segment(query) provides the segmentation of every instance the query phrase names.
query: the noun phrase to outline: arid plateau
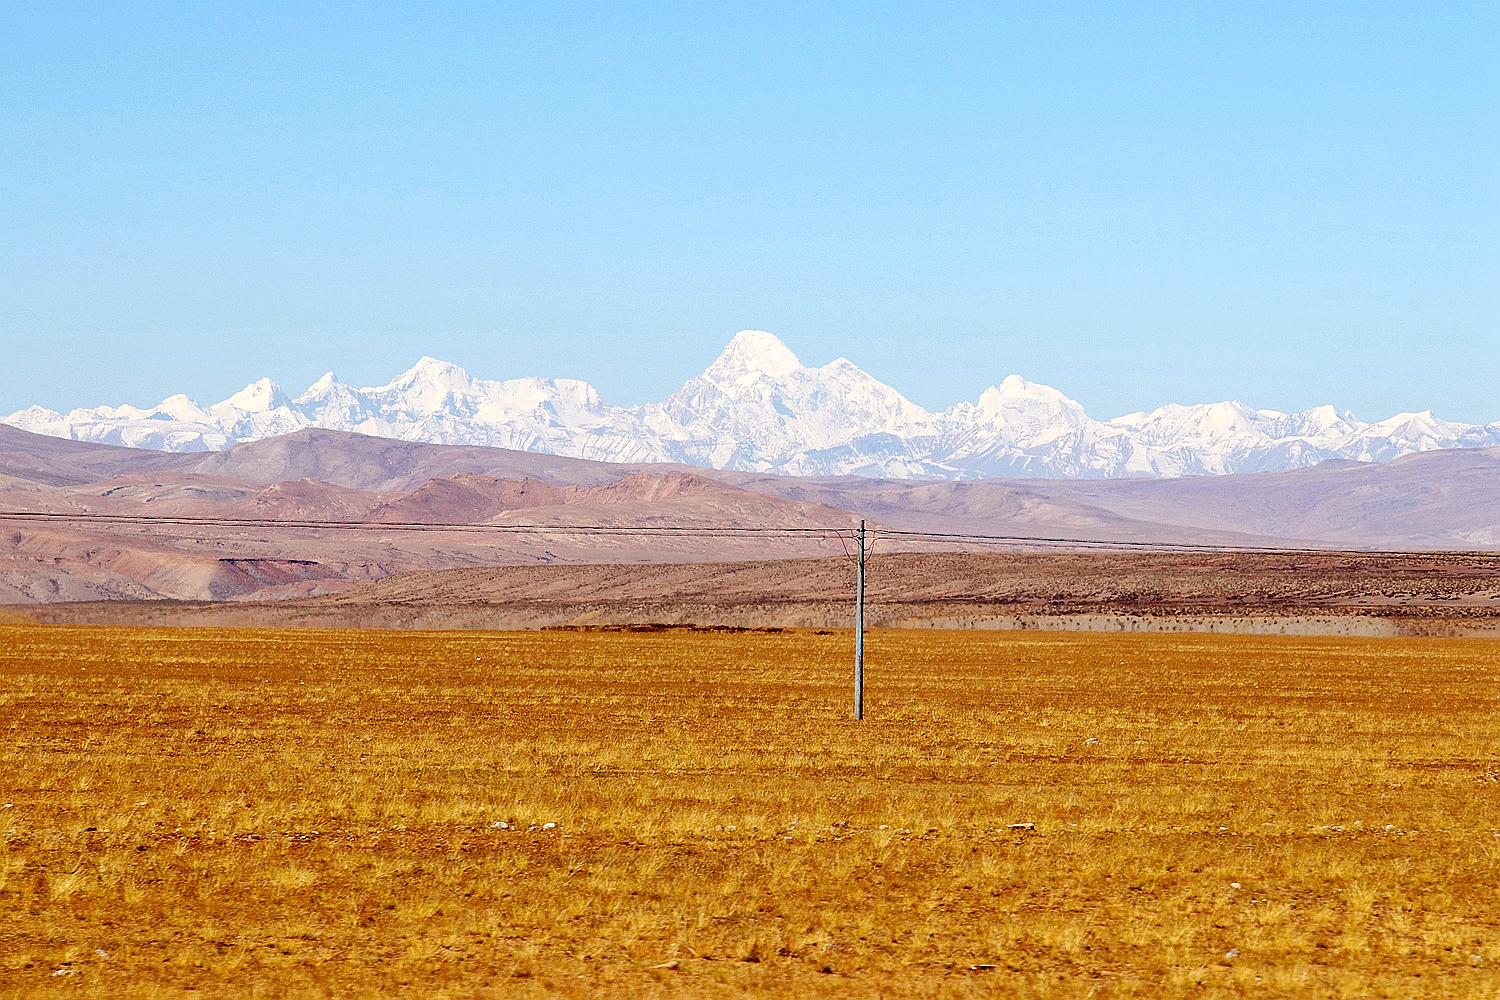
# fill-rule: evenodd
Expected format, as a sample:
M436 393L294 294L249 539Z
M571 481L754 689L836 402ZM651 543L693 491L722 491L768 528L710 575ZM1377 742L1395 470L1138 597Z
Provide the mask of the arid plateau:
M670 466L619 466L494 449L413 444L314 429L209 454L171 454L62 441L0 427L0 714L10 726L0 765L0 989L12 995L205 996L1013 996L1017 997L1490 996L1500 987L1496 905L1500 718L1500 456L1491 449L1421 453L1378 466L1336 461L1293 472L1171 480L925 482L781 477ZM868 523L866 717L851 720L852 530Z

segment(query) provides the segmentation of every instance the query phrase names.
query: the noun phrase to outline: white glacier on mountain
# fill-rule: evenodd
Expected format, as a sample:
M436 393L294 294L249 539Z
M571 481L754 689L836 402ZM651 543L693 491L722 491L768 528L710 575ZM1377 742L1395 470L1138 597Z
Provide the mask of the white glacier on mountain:
M663 402L634 409L668 449L669 460L716 468L798 475L846 474L898 477L945 474L945 470L931 466L929 455L938 432L936 418L842 358L816 369L804 367L779 339L767 333L748 330L737 335L709 368Z
M294 399L268 378L254 382L222 402L207 407L179 394L150 409L102 406L59 413L32 405L2 421L32 432L79 440L171 451L207 451L314 427L431 443L490 446L613 462L675 462L721 469L800 475L857 475L896 478L1068 477L1159 477L1282 470L1307 466L1329 458L1382 462L1414 451L1500 444L1500 422L1479 426L1442 421L1429 411L1401 414L1371 425L1328 405L1295 414L1253 409L1237 402L1169 406L1099 422L1060 391L1010 375L978 398L931 414L842 357L820 368L805 367L778 337L756 330L738 333L709 368L662 402L627 408L610 405L585 381L529 377L497 382L474 378L462 368L427 357L383 387L352 388L328 373Z

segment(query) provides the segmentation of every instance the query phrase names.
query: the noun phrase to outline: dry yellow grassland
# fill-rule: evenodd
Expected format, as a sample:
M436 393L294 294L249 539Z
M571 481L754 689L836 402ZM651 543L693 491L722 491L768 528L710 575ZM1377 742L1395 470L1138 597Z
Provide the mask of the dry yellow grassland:
M849 633L415 633L119 629L0 627L0 994L45 996L531 996L1489 997L1500 991L1500 641L881 631L870 634L868 718L848 719Z

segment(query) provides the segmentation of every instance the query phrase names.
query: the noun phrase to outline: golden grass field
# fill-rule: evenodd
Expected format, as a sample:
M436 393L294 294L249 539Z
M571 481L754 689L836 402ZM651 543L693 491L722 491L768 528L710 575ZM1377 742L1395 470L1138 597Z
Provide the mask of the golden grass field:
M0 996L530 996L1487 997L1500 995L1500 645L1488 639L1367 639L926 631L870 633L867 719L849 720L850 633L410 633L0 626Z

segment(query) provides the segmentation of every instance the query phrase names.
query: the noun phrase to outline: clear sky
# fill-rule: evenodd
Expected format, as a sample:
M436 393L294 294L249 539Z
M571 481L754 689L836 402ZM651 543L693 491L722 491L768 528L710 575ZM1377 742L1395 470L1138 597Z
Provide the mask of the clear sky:
M706 366L737 329L769 329L812 365L844 355L923 406L939 410L1015 372L1066 391L1100 419L1160 405L1230 399L1290 411L1331 401L1369 420L1412 408L1472 422L1500 421L1500 5L1289 4L755 5L293 6L5 4L0 19L0 414L28 405L151 404L178 390L212 403L265 374L297 393L329 368L353 385L381 384L427 353L494 379L536 374L587 379L622 406L661 398Z

